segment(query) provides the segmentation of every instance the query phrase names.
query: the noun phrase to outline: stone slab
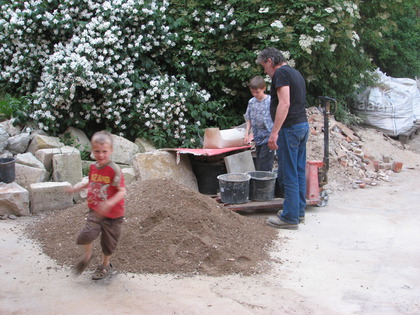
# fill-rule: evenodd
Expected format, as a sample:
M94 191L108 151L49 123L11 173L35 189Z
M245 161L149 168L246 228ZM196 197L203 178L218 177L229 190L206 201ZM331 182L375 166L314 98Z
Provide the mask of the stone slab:
M133 166L136 171L137 179L138 180L156 179L165 178L171 179L198 192L198 187L197 180L193 172L188 156L184 155L177 156L176 153L156 150L144 153L140 153L136 154L133 160Z
M42 183L30 184L31 203L30 207L32 214L37 214L44 211L59 210L68 208L73 206L73 196L67 193L66 189L72 185L68 182L46 182Z
M14 182L9 184L0 184L0 215L15 214L13 215L23 216L30 215L29 206L29 192L18 184Z
M82 169L82 165L81 158L79 153L71 153L69 154L58 154L54 155L52 159L53 163L53 180L57 182L68 182L74 185L82 180L83 176Z
M224 157L225 165L226 163L226 168L228 173L244 173L252 171L255 171L255 167L252 156L251 151L245 151L238 153L234 154Z

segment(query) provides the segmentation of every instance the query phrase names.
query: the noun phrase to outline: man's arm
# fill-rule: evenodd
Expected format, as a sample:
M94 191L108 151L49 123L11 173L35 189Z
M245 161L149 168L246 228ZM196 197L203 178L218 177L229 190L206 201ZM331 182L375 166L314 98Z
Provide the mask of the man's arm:
M277 94L279 101L276 110L275 118L272 130L268 141L268 145L271 150L275 150L278 149L277 142L279 132L287 116L289 110L290 104L290 87L288 86L277 87Z

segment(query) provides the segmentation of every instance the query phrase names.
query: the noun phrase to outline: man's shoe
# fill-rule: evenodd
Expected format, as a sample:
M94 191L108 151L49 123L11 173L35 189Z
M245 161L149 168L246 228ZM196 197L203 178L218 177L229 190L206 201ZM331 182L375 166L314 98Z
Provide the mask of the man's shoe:
M298 224L292 224L285 222L281 220L276 216L275 216L267 219L267 224L275 228L284 229L297 230L298 228Z
M305 222L305 216L301 217L299 217L299 223L300 223L304 224ZM282 210L279 210L281 211L277 211L279 212L277 213L279 217L281 216L282 212Z

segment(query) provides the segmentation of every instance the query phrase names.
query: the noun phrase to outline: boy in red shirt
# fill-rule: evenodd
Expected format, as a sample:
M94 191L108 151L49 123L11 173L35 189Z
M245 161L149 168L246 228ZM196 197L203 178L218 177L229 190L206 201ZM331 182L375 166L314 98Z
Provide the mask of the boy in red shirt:
M113 151L113 140L111 134L105 131L101 131L94 134L91 140L91 150L97 163L90 165L89 176L89 181L85 184L78 183L73 187L68 189L68 193L75 193L87 187L88 190L87 203L89 210L86 223L79 235L76 242L79 245L84 245L85 251L83 258L75 267L75 273L80 274L85 270L89 263L91 256L93 241L101 235L101 243L103 254L103 260L102 264L98 266L92 277L93 281L105 278L110 272L112 266L110 262L110 258L116 247L121 234L121 230L124 219L124 197L126 193L123 174L118 166L110 160L111 155Z

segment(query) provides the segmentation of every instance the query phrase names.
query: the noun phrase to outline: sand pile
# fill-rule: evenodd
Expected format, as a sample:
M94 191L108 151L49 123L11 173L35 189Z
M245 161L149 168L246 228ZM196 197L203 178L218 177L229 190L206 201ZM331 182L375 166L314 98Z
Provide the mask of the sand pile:
M208 196L203 195L180 185L171 180L147 180L134 183L127 187L128 193L126 197L126 221L123 228L123 234L117 251L112 258L113 265L119 271L162 274L170 273L193 274L204 274L216 276L234 273L247 275L263 271L269 258L268 249L278 232L266 225L263 218L245 217L226 209ZM27 230L30 235L40 243L45 253L63 265L74 265L82 254L82 247L75 244L75 240L84 223L84 214L88 211L84 202L69 209L46 213L39 217ZM94 258L91 264L91 269L101 262L101 251L97 240L94 249Z

